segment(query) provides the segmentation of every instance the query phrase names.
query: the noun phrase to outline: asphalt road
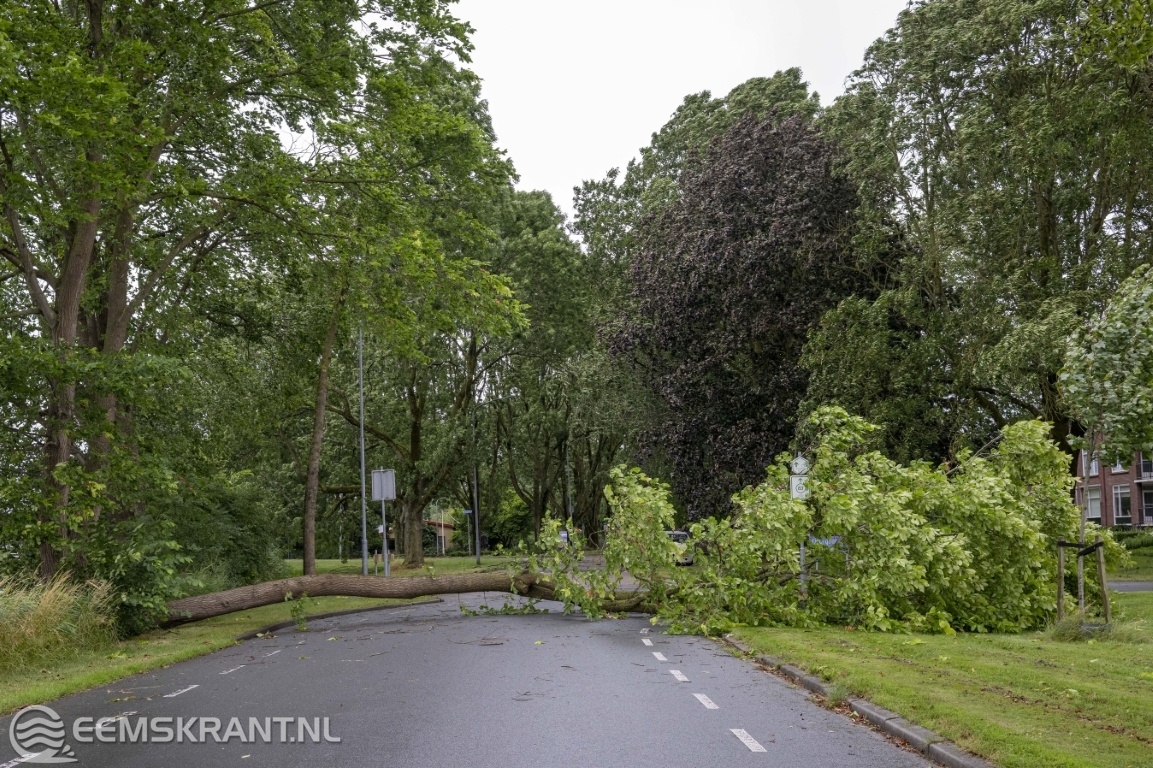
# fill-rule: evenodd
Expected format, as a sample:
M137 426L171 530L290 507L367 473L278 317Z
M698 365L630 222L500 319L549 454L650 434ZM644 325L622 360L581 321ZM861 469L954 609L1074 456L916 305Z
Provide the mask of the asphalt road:
M1110 589L1120 592L1132 592L1153 591L1153 582L1146 582L1134 581L1132 582L1110 582L1108 585Z
M462 615L455 595L444 603L314 621L309 632L287 632L49 703L64 721L66 738L80 765L104 768L363 766L514 768L522 766L787 766L791 768L875 767L896 768L931 765L869 729L812 704L806 693L730 654L713 642L697 637L663 635L642 617L594 622L553 612L540 615ZM240 718L238 727L247 732L257 717L256 742L264 717L330 718L328 734L341 742L325 742L321 728L302 730L295 720L285 725L289 740L302 732L306 743L246 743L234 733L228 743L216 743L210 730L199 743L199 724L189 717L221 719ZM75 718L117 718L108 722L106 737L145 718L184 718L184 743L81 743L74 738ZM6 742L0 750L0 765L16 755ZM11 716L0 720L2 733L9 734ZM277 742L278 721L271 721L272 741ZM476 606L479 596L466 596L462 601Z

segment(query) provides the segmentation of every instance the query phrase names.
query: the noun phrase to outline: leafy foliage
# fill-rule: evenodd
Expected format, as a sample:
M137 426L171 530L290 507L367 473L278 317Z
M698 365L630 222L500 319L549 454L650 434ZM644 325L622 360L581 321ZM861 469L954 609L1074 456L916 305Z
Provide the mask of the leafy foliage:
M893 455L940 461L986 441L1014 420L1037 417L1053 424L1055 440L1081 432L1056 387L1068 337L1079 325L1077 317L1099 311L1122 280L1148 258L1153 142L1148 127L1150 96L1148 75L1119 64L1098 44L1082 47L1085 4L1071 0L936 0L911 3L891 31L872 45L843 96L818 119L825 133L837 142L861 198L859 245L863 258L889 263L886 288L873 313L851 303L827 319L809 347L808 367L814 374L805 412L834 402L883 426ZM903 244L895 260L883 256L895 240Z
M807 382L798 360L807 334L825 312L845 296L866 288L849 247L857 199L848 180L833 171L833 148L804 118L773 115L766 119L743 118L709 150L703 162L681 175L679 198L642 226L642 245L630 267L631 304L614 342L618 353L626 356L665 408L649 438L669 457L671 483L693 519L723 511L732 493L756 478L772 455L786 448L792 436L794 415Z
M636 471L614 470L609 496L615 513L605 554L611 574L626 569L650 590L660 616L682 631L719 632L735 624L803 626L830 623L883 631L1020 631L1044 626L1055 610L1056 540L1074 538L1080 518L1069 493L1072 482L1063 453L1048 437L1048 424L1027 420L1007 427L989 456L963 454L959 465L897 464L870 447L879 428L836 407L817 409L806 426L815 458L809 477L810 501L791 498L787 455L779 456L762 482L735 495L736 512L729 518L709 517L690 526L696 561L691 568L670 569L674 547L663 532L673 519L667 488ZM613 584L588 581L588 595L573 587L563 595L570 604L584 608ZM569 560L555 560L555 573L573 573ZM1106 533L1111 558L1121 551Z
M1095 434L1101 436L1100 449L1107 460L1128 459L1136 451L1153 452L1153 267L1144 266L1123 283L1102 313L1091 320L1087 329L1071 339L1060 381L1062 392L1074 413Z

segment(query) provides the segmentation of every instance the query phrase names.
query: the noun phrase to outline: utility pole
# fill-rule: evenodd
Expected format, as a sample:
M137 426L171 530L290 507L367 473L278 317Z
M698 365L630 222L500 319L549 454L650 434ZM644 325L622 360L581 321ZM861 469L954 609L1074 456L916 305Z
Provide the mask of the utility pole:
M359 426L360 448L361 498L362 550L362 575L368 576L367 560L368 556L367 529L367 505L366 482L365 441L364 423L365 419L364 395L363 356L363 327L358 330L358 367L359 401L360 422Z

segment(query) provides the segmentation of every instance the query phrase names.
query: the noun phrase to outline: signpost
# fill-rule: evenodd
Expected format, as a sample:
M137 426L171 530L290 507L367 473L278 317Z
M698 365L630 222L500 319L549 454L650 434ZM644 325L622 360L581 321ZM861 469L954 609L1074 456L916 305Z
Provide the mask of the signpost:
M372 471L372 501L381 501L382 509L382 524L381 529L383 546L382 551L382 557L384 565L384 573L385 577L390 577L390 563L387 528L386 501L392 501L396 500L395 483L395 471L391 469L378 469Z
M810 464L804 456L798 454L790 463L791 472L790 479L790 492L792 498L803 501L809 498L810 492L806 482ZM801 599L803 607L807 594L807 583L805 567L805 541L801 540L799 552L800 584Z

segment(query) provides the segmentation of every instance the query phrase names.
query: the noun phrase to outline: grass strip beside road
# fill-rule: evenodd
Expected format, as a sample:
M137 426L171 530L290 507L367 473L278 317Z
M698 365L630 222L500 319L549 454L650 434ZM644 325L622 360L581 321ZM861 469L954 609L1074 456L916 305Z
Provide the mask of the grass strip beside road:
M1146 581L1153 582L1153 547L1134 550L1129 553L1133 561L1131 567L1114 569L1106 573L1110 581Z
M510 569L515 566L515 560L508 556L482 555L481 564L477 566L475 556L425 557L425 567L409 569L405 567L403 557L394 557L390 564L391 577L401 577L489 572ZM317 559L317 574L361 574L361 563L358 557L342 562L337 559ZM284 561L288 577L301 576L303 572L303 562L298 559ZM374 575L374 566L370 560L368 570L370 576ZM378 576L383 576L383 565L377 565Z
M893 711L1006 768L1135 768L1153 765L1153 602L1153 593L1114 594L1114 605L1120 620L1137 622L1137 642L1099 641L1059 642L1042 633L1019 634L909 635L872 633L842 629L795 629L739 628L732 634L760 653L769 654L821 676L845 690Z
M110 683L123 678L203 655L234 645L238 636L267 626L293 620L290 603L282 603L234 613L179 626L169 630L156 630L115 644L97 651L86 651L43 667L20 668L0 675L0 715L32 704L43 703L69 694ZM307 615L422 601L347 597L306 598Z

